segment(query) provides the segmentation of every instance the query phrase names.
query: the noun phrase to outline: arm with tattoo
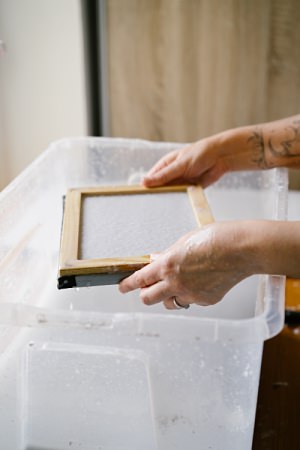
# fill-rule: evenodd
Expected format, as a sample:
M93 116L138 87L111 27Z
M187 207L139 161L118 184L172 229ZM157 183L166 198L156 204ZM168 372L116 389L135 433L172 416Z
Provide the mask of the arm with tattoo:
M250 135L247 141L253 150L253 161L259 168L264 169L275 167L300 167L300 116L295 116L293 117L264 124L254 127L251 131L249 129Z
M241 170L258 170L284 166L289 167L300 168L300 115L259 125L241 127L225 131L203 139L170 153L163 158L149 171L144 180L144 184L149 187L167 184L192 183L201 183L205 187L217 180L226 172Z
M140 297L145 304L150 305L163 301L166 308L173 309L180 304L185 307L192 303L203 305L210 305L219 301L236 283L253 274L284 274L291 277L300 277L300 222L258 221L237 221L212 224L183 237L167 250L157 256L153 262L120 283L120 289L123 293L140 288ZM150 171L144 179L144 184L149 187L163 184L189 182L200 182L204 188L227 172L241 170L259 170L283 166L300 168L300 115L290 118L254 126L242 127L220 133L170 153L159 161Z
M280 166L300 168L300 116L290 118L275 122L275 126L271 124L266 125L267 150L270 156L270 166L278 167Z

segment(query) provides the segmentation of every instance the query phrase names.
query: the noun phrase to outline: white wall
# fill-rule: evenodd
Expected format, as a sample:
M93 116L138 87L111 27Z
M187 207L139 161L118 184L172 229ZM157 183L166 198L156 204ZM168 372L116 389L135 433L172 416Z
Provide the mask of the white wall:
M80 0L0 0L0 40L4 41L7 47L6 55L0 59L0 189L10 181L54 140L67 136L84 135L88 133L87 109Z

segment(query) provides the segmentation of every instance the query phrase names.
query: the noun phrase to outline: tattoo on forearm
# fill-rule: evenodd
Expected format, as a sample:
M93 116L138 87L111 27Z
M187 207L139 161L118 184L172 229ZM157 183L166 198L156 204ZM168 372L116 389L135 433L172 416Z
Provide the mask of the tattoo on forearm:
M279 127L276 130L276 126L272 131L265 130L266 135L264 136L263 130L260 126L253 129L247 143L251 146L252 154L252 161L258 168L265 169L273 167L285 165L289 167L299 166L300 160L300 116L290 121L290 124L285 127L284 129Z
M254 148L255 150L253 154L252 160L258 167L263 169L267 168L267 165L265 155L265 146L262 131L258 128L256 128L248 139L247 142L251 144Z
M291 158L296 157L300 157L300 119L296 119L298 120L294 120L290 126L286 128L290 133L292 138L284 140L279 143L274 143L274 139L270 138L268 142L269 149L273 156L278 157L286 157Z

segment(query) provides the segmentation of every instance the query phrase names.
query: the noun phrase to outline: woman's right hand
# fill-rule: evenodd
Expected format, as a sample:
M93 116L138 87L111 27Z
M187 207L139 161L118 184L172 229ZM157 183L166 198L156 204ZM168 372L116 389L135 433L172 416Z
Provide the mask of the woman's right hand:
M216 137L203 139L178 150L171 152L158 161L146 175L143 182L146 187L153 187L163 185L172 184L197 183L201 184L204 188L220 178L226 172L231 169L226 164L226 160L220 157L221 148L216 143Z
M168 154L157 162L144 178L143 182L146 187L152 187L169 184L200 183L204 188L216 181L224 174L229 171L266 169L280 166L300 168L300 115L259 125L235 128L200 140Z
M156 163L144 178L143 182L146 187L152 187L169 184L198 183L204 188L216 181L224 174L230 171L248 169L256 169L260 168L253 158L259 151L256 135L251 136L252 127L244 127L226 131L207 138L202 139L170 153L165 156Z

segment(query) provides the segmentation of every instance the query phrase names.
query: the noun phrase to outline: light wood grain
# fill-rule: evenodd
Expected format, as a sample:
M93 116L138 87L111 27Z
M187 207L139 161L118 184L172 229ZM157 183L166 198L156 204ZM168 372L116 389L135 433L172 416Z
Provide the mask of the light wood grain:
M155 140L192 141L228 128L267 121L298 113L300 101L300 10L298 0L147 0L107 0L108 37L108 66L111 136L140 137Z
M124 257L104 258L100 258L86 259L80 259L79 255L80 241L80 224L82 212L83 196L89 196L126 195L130 194L149 195L157 193L167 193L186 192L191 203L198 225L202 226L212 222L213 218L203 190L201 186L190 186L186 185L168 186L149 189L142 186L124 186L104 186L77 188L71 189L66 194L61 246L59 277L76 275L97 274L123 272L134 271L139 269L150 263L151 255L140 255Z
M121 272L134 271L140 269L146 265L150 263L151 257L150 255L144 255L140 256L131 256L120 258L104 258L84 260L77 260L69 261L69 267L63 266L61 267L59 272L61 276L93 274L114 273L117 272Z
M89 196L106 195L126 195L151 194L173 192L186 192L188 185L177 185L163 186L152 188L147 188L143 186L139 185L119 185L117 186L97 186L72 189L72 192L76 191L83 195Z
M189 196L194 213L199 227L210 224L210 223L215 222L209 205L206 198L204 191L201 186L190 186L187 191Z
M61 238L60 261L59 263L61 267L67 266L72 264L72 262L78 259L79 242L80 226L81 204L81 190L70 190L67 194L65 199L64 214L62 231Z

